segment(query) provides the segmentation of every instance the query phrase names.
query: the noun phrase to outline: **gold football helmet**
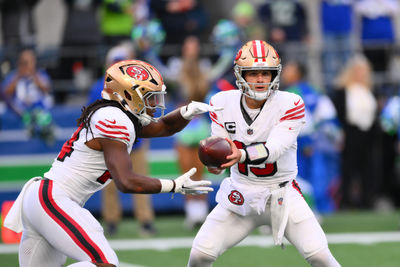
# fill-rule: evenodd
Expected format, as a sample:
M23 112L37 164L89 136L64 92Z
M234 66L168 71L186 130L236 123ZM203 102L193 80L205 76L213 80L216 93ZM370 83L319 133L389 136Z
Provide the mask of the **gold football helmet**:
M164 96L166 93L166 86L165 86L161 75L156 68L145 62L138 60L124 60L116 63L107 69L105 77L104 86L102 93L102 98L119 102L124 109L130 112L138 118L140 123L144 126L149 124L152 121L156 121L164 115L165 106L164 101Z
M279 82L281 70L282 69L280 57L274 48L266 42L261 40L254 40L246 43L238 52L234 61L234 71L236 78L236 84L243 94L251 98L258 100L263 100L268 98L271 94L273 90L279 90ZM262 92L256 91L253 89L255 84L246 82L246 81L243 77L243 72L250 70L269 70L272 74L271 82L265 85L268 85L268 89Z

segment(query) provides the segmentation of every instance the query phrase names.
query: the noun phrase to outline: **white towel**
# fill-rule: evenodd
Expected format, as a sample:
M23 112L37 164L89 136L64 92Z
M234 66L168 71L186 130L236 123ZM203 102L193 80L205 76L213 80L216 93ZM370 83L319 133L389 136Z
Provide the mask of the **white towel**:
M275 245L282 245L284 233L287 224L288 218L288 205L287 186L271 191L271 222L272 234L274 241Z
M43 178L41 177L33 177L27 182L26 182L21 191L10 210L9 211L4 221L4 226L18 233L23 231L22 218L22 210L23 198L25 193L27 189L32 183L41 179Z

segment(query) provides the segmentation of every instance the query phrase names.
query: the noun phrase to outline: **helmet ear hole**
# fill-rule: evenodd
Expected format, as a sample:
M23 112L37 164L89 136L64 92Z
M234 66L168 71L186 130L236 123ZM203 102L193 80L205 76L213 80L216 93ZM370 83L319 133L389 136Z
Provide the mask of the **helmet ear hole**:
M126 99L128 99L130 102L132 100L132 96L125 90L124 92Z

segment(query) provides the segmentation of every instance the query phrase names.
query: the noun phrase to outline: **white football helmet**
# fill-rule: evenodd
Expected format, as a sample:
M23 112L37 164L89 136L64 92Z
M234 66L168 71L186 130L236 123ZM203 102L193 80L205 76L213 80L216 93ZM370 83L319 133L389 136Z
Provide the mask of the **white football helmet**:
M279 90L279 82L281 70L282 69L280 57L274 48L266 42L261 40L254 40L246 43L238 52L234 61L234 71L236 78L236 84L243 94L251 98L258 100L264 100L268 98L274 90ZM271 82L266 84L269 88L265 91L261 92L253 90L255 84L246 82L246 81L243 77L243 72L250 70L268 70L272 72L272 77Z
M161 75L155 67L145 62L138 60L124 60L116 63L107 69L105 77L104 86L102 93L102 98L119 102L124 109L130 112L138 118L142 126L146 126L151 122L157 120L164 115L165 106L164 101L164 96L166 93L166 86L165 86Z

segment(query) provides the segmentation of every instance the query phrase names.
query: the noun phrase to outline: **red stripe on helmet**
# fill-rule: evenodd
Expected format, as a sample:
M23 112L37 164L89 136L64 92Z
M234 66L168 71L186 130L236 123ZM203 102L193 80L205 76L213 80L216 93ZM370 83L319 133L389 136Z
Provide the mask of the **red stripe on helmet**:
M258 58L257 47L256 42L254 39L252 42L254 56L255 58L255 62L258 62Z

